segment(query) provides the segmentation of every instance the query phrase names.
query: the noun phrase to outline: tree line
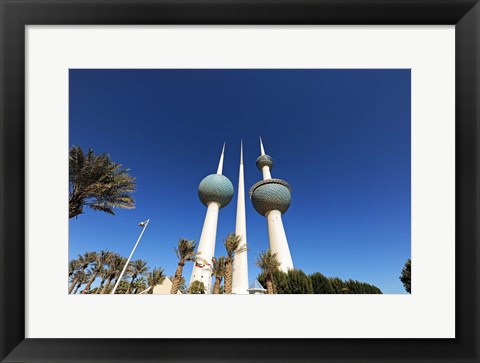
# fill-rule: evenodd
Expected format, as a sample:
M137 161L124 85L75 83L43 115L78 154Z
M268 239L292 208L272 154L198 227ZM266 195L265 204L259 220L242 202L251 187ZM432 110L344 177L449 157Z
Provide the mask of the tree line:
M382 294L382 291L377 287L373 285L355 280L350 279L345 281L337 277L327 277L318 272L308 275L300 269L292 269L285 272L279 270L280 263L277 258L277 254L268 250L261 253L256 262L257 266L261 268L262 272L256 277L262 286L266 287L267 294Z
M110 294L113 290L127 261L126 258L114 252L103 250L99 252L89 251L69 261L69 283L68 294ZM115 292L118 294L137 294L142 292L153 293L153 288L165 280L164 270L161 268L154 268L150 270L145 260L135 260L130 262ZM100 284L94 288L91 287L98 278L100 280Z

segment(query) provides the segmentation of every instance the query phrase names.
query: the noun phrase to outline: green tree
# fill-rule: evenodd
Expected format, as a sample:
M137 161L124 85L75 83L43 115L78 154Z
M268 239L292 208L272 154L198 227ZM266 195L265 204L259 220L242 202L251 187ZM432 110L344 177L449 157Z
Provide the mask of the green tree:
M133 177L128 174L129 169L122 169L122 165L114 162L110 158L108 154L95 155L91 148L86 154L79 146L74 146L70 149L69 156L69 219L84 213L84 207L87 206L96 211L102 211L114 215L114 208L132 209L136 205L131 194L135 191L135 182Z
M313 293L316 294L334 294L335 292L328 278L319 272L315 272L309 276L311 281L312 281Z
M399 278L401 281L405 289L408 293L411 293L411 259L409 258L405 263L403 268L401 272L401 276Z
M348 290L348 294L380 294L382 293L380 289L373 285L363 282L355 280L350 279L346 281L345 282Z
M133 294L138 294L141 292L146 290L147 288L147 281L144 277L140 277L136 279L133 286Z
M348 292L348 288L345 282L341 279L337 277L328 277L329 282L330 280L331 285L335 292L335 294L347 294Z
M204 283L198 280L194 280L190 285L188 289L188 293L191 294L205 294L205 288Z
M130 294L131 290L132 291L135 280L140 276L143 276L148 270L147 262L143 260L137 260L130 262L128 269L129 273L131 277L131 280L128 287L126 291L126 294Z
M277 269L277 270L273 271L272 274L272 280L273 294L286 294L287 292L287 273L284 272ZM265 274L262 271L257 277L257 279L263 287L267 287L267 283Z
M213 269L212 273L215 278L215 280L213 288L213 294L218 294L220 293L221 283L223 278L225 277L226 269L225 263L226 257L222 256L217 259L213 259Z
M115 292L115 294L126 294L129 287L130 286L129 282L122 279L119 284Z
M178 245L174 250L179 260L175 274L170 292L170 294L177 294L179 287L183 277L183 268L186 262L194 261L196 257L199 253L195 252L197 245L195 241L183 238L178 241Z
M242 237L234 234L236 233L230 233L224 241L224 245L226 250L227 255L225 259L225 266L224 289L226 294L231 294L232 292L233 266L233 263L235 256L246 251L247 249L246 244L242 244Z
M149 289L147 293L148 294L153 294L154 288L165 280L166 276L164 273L164 269L160 268L159 269L155 268L154 268L152 272L150 272L147 276L147 282Z
M260 254L256 261L256 265L261 269L265 277L264 279L266 288L267 290L267 294L274 294L273 279L273 275L278 269L280 265L276 253L272 253L271 250L267 250L260 253Z
M313 294L313 289L312 282L308 276L301 270L297 269L290 269L287 273L287 291L284 293L291 294Z

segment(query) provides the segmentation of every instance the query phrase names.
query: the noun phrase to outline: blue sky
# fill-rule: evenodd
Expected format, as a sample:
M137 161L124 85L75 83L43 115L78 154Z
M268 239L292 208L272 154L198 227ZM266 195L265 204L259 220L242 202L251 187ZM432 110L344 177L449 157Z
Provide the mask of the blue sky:
M95 153L109 152L113 160L130 169L137 182L135 210L118 210L115 216L87 209L85 214L70 220L70 258L87 251L106 249L128 256L141 230L137 224L149 217L151 221L133 258L147 260L150 267L163 267L168 275L173 275L177 262L173 250L180 237L199 240L206 209L198 199L197 186L207 174L215 173L223 142L226 142L224 173L237 189L240 139L244 145L249 280L253 280L259 272L254 262L260 251L268 249L267 221L254 210L248 197L248 189L263 177L254 164L260 153L258 138L262 136L266 152L276 161L271 176L289 181L293 189L291 207L282 217L294 265L308 273L319 271L325 275L356 279L377 285L385 293L406 293L398 277L411 252L410 193L410 70L70 70L70 144L93 149ZM231 203L220 211L215 254L224 255L223 237L235 230L236 193ZM193 266L186 265L184 273L188 280Z

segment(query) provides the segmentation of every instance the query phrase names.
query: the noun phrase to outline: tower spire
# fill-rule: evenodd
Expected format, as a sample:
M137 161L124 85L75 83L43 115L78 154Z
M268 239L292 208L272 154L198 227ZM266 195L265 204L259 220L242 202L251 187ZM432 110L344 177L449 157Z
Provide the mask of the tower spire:
M243 165L243 140L241 140L240 156L240 165Z
M236 221L235 234L241 238L241 241L239 245L239 250L247 245L246 224L245 194L244 185L243 149L243 142L241 142L240 153L240 159L239 174L237 196L237 202ZM243 251L235 255L233 263L232 290L233 294L248 294L248 270L247 251Z
M260 136L260 141L261 155L265 155L265 152L261 137Z
M222 175L223 169L224 154L225 146L225 142L224 142L220 158L217 170L217 174L218 174Z

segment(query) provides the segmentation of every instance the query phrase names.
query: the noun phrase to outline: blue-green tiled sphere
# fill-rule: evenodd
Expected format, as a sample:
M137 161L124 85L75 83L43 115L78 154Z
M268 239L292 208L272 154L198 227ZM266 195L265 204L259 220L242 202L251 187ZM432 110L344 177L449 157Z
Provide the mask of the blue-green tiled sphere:
M283 215L288 209L291 202L291 187L287 182L279 179L269 179L258 182L252 186L249 193L253 206L258 213L264 216L269 210L279 210Z
M222 175L218 174L211 174L204 178L200 183L198 189L198 194L201 201L206 207L209 202L213 201L219 203L221 208L225 207L230 202L232 198L234 193L234 189L232 184L228 178Z
M268 155L262 155L257 158L256 163L257 168L261 171L264 166L269 166L270 170L272 169L274 162L272 157Z

